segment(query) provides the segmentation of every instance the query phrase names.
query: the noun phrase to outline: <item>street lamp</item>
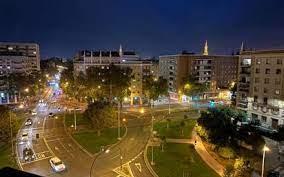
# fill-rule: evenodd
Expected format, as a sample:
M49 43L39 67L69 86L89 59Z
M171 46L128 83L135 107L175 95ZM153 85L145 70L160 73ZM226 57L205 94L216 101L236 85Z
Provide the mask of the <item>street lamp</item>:
M270 150L266 145L264 145L263 150L263 155L262 164L262 168L261 177L264 177L264 173L265 159L265 155L267 151L271 151Z
M28 93L29 92L29 88L26 88L24 91Z

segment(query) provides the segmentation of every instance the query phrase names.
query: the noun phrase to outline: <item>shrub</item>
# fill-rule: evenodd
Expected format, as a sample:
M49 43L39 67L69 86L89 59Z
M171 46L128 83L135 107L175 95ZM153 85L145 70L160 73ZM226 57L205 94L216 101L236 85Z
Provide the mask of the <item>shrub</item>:
M235 152L232 148L228 147L220 147L218 150L218 154L222 157L226 159L230 159L235 157Z
M207 132L205 128L199 125L198 124L195 128L196 131L198 135L207 141L209 140L209 137Z

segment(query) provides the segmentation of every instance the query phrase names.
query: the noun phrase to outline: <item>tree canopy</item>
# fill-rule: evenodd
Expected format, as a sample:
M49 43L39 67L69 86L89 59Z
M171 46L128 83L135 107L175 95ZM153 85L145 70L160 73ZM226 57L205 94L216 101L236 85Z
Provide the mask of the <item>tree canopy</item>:
M143 89L144 93L149 100L157 100L159 96L163 95L167 95L168 91L167 80L161 77L157 78L156 78L152 75L148 76L143 79Z
M17 123L15 114L10 111L8 107L1 105L0 106L0 141L1 143L5 143L9 142L10 138L11 138L10 131L11 130L10 123L10 115L11 117L11 122L13 135L15 135L17 133L18 123Z

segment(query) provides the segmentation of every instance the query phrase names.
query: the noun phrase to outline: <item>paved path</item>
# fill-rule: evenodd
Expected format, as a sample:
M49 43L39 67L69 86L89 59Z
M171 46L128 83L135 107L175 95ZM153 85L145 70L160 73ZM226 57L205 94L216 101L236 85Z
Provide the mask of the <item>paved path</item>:
M221 176L223 176L224 168L223 166L210 155L204 146L201 139L196 133L195 131L192 132L193 138L191 139L167 139L166 141L169 143L182 143L191 144L195 144L195 139L196 141L195 150L207 165L212 168L215 172Z

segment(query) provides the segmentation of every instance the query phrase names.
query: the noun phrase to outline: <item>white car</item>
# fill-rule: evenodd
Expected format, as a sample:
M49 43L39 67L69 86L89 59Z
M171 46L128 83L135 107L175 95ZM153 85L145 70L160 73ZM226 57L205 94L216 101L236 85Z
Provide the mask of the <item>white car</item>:
M32 120L31 119L27 119L26 123L25 121L25 126L29 126L32 125Z
M24 132L26 133L23 133L21 137L21 141L24 142L28 141L28 133Z
M33 115L37 115L37 112L33 110L31 114Z
M64 163L57 157L52 157L49 161L52 168L55 172L61 172L67 169L66 168L66 167Z

